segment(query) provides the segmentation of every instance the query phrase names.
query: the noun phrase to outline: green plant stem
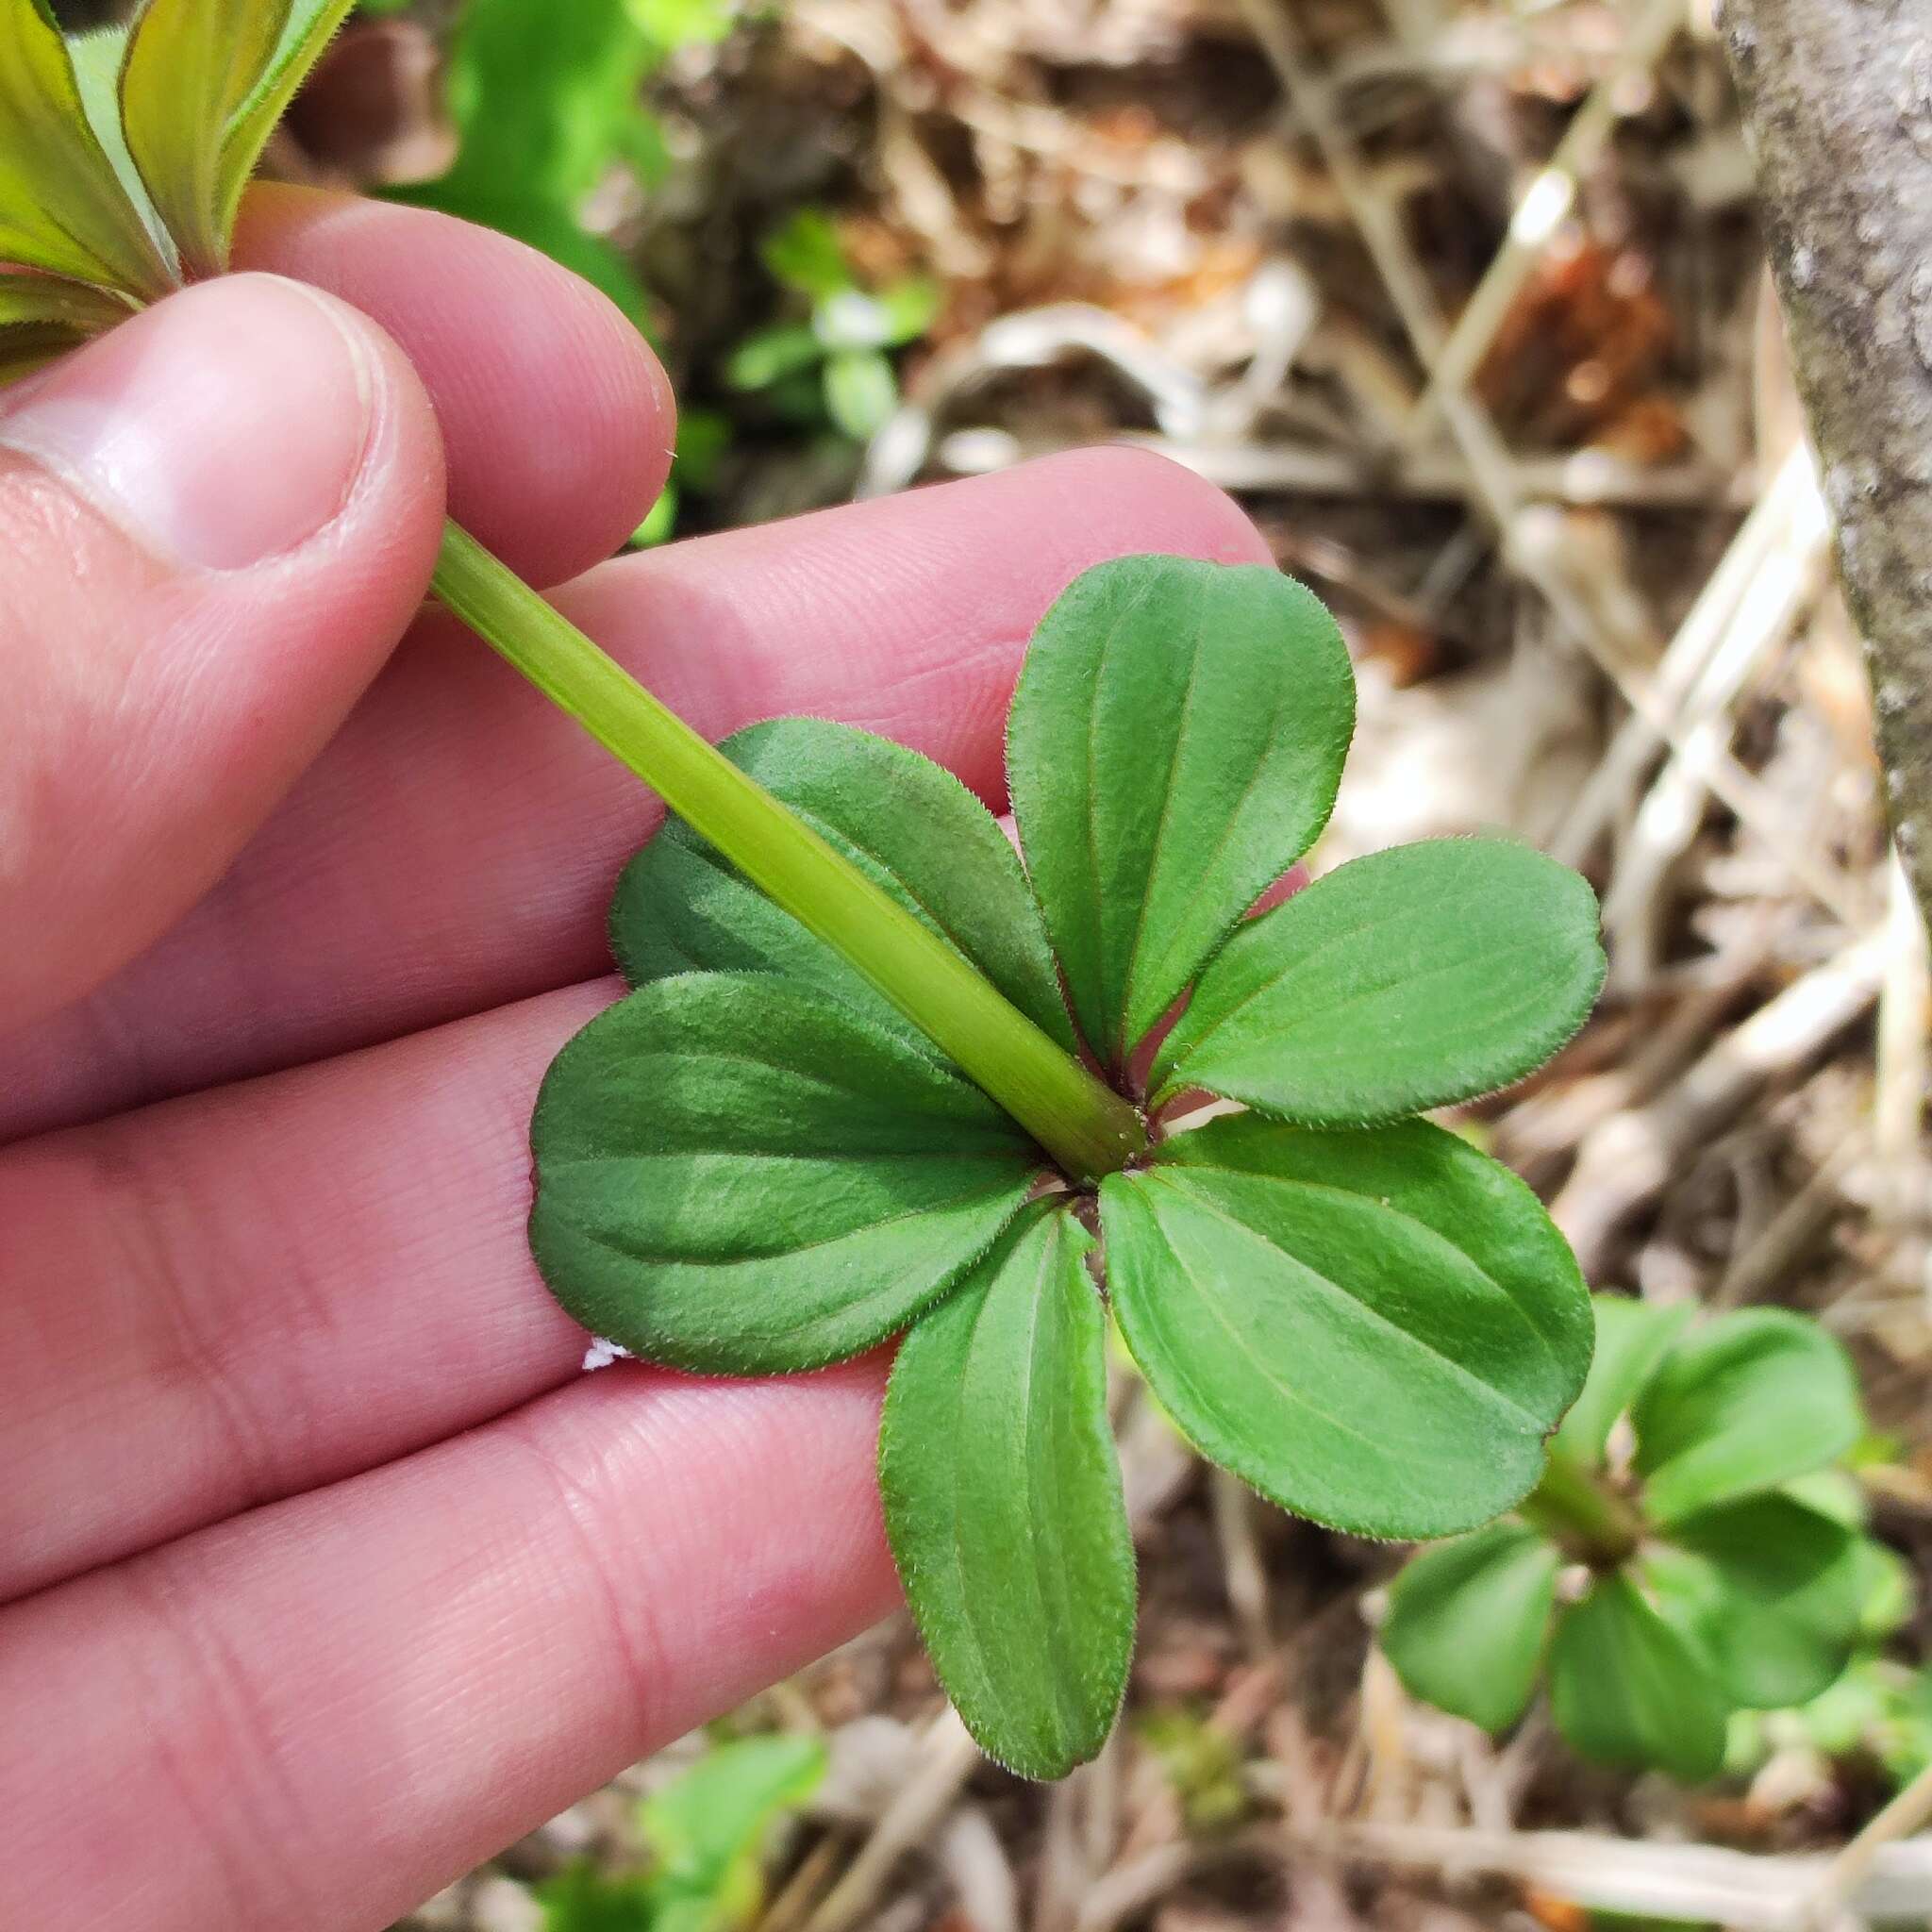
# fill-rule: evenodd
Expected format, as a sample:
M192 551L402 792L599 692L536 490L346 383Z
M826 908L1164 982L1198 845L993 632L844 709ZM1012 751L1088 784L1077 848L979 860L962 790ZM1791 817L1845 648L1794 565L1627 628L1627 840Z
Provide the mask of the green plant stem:
M1641 1538L1642 1521L1635 1507L1596 1474L1554 1442L1549 1447L1544 1475L1535 1491L1519 1507L1519 1513L1578 1559L1602 1568L1621 1563L1636 1550Z
M467 533L449 524L432 587L447 608L618 758L767 895L845 958L977 1084L1020 1122L1075 1181L1095 1182L1146 1150L1147 1131L1141 1115L1008 1002L958 954L662 704Z

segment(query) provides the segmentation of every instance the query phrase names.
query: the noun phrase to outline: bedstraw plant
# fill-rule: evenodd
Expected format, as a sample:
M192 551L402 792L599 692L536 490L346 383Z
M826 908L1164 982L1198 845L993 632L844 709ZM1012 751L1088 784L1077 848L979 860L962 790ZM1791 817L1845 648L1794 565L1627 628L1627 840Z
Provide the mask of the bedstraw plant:
M913 1609L945 1686L991 1755L1027 1775L1057 1776L1099 1749L1124 1695L1136 1611L1133 1551L1106 1404L1108 1314L1159 1400L1198 1447L1291 1511L1368 1537L1423 1539L1475 1528L1537 1488L1547 1438L1583 1386L1593 1337L1590 1303L1567 1245L1522 1182L1422 1112L1507 1086L1541 1064L1582 1024L1603 977L1594 900L1579 877L1503 840L1435 841L1354 860L1257 917L1257 900L1317 841L1331 809L1354 721L1354 680L1338 627L1307 591L1269 570L1138 556L1091 570L1043 617L1011 705L1008 773L1021 852L957 779L906 748L821 720L776 720L710 746L463 532L450 528L434 582L444 604L654 788L676 815L620 882L612 935L633 991L564 1049L541 1089L533 1250L553 1291L588 1326L646 1357L702 1374L808 1372L904 1336L886 1399L880 1468L888 1527ZM128 29L66 43L41 0L0 0L0 368L19 375L192 277L222 272L240 194L274 121L350 0L150 0Z
M1739 1310L1691 1325L1690 1307L1667 1310L1615 1296L1596 1298L1597 1353L1586 1389L1554 1438L1543 1480L1510 1517L1416 1557L1394 1583L1381 1641L1398 1674L1416 1695L1493 1731L1514 1724L1544 1681L1556 1727L1580 1756L1612 1766L1659 1769L1688 1782L1711 1777L1723 1765L1733 1713L1804 1705L1832 1686L1868 1632L1874 1605L1898 1596L1895 1559L1864 1534L1857 1491L1829 1469L1864 1433L1857 1385L1842 1349L1814 1323L1786 1310Z

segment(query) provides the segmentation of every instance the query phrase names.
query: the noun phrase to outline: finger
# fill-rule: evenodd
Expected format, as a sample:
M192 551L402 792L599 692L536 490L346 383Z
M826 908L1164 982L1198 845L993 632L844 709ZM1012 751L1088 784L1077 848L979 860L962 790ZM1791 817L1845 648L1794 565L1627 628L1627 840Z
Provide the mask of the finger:
M500 1414L576 1374L587 1340L544 1290L528 1254L529 1116L544 1068L566 1039L622 989L608 983L560 991L398 1042L0 1151L0 1603L258 1506L354 1474Z
M0 1602L273 1501L344 1478L497 1416L575 1375L586 1339L543 1289L527 1251L528 1121L541 1073L565 1040L620 991L606 981L552 994L372 1050L0 1150ZM1301 867L1264 897L1272 903L1307 878Z
M533 583L557 585L613 555L636 530L663 485L674 440L675 408L663 372L637 329L599 291L533 250L500 234L430 211L290 187L259 186L246 199L237 240L237 260L325 288L381 323L410 358L433 398L448 455L450 513Z
M0 1013L21 1024L87 993L150 942L204 894L338 726L399 640L427 584L442 517L443 459L428 401L402 355L372 324L332 298L273 277L245 276L188 291L130 322L0 403L0 604L8 626L8 743L0 779Z
M609 981L541 997L404 1041L0 1150L0 1601L261 1505L343 1478L505 1412L575 1374L585 1339L544 1291L526 1250L527 1124L541 1073L564 1041L619 991Z
M408 645L308 780L212 897L133 971L83 1009L0 1051L13 1076L0 1086L0 1136L104 1114L120 1107L350 1048L593 976L608 965L603 918L617 871L658 818L651 796L465 634L436 625ZM1027 635L1055 595L1081 569L1112 555L1155 549L1248 562L1266 555L1252 526L1228 499L1169 463L1136 453L1108 450L1053 459L1000 475L684 545L601 569L559 600L672 706L712 736L786 710L841 718L902 739L951 766L997 802L1005 710Z
M575 1375L586 1339L544 1291L527 1251L528 1122L541 1073L566 1039L621 990L608 981L556 993L363 1052L0 1151L0 1602L258 1506L343 1478L496 1416Z
M0 1872L0 1921L10 1925L140 1925L146 1932L188 1932L212 1925L356 1932L379 1926L636 1759L857 1633L895 1601L873 1476L883 1366L875 1359L819 1376L765 1384L698 1382L626 1366L590 1377L500 1423L347 1484L271 1508L0 1611L0 1710L31 1749L0 1753L0 1809L13 1835Z

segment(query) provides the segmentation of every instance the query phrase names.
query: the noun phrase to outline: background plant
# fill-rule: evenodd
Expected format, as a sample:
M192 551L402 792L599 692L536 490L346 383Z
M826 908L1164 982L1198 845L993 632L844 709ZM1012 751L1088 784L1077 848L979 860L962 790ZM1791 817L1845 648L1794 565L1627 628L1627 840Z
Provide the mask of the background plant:
M807 424L825 421L854 441L867 441L882 427L899 403L898 380L890 353L924 337L938 315L942 292L927 276L901 276L873 291L863 286L830 219L822 208L800 208L763 239L758 257L774 280L806 308L805 320L777 322L748 335L726 360L723 375L729 389L763 395L778 410Z
M452 167L437 180L396 192L404 198L492 226L537 247L600 288L642 327L650 303L644 285L625 255L585 223L587 204L621 170L643 191L661 184L671 166L658 124L640 97L644 81L681 47L717 42L731 30L737 15L727 0L578 0L555 8L534 8L525 0L465 0L446 45L446 103L459 143Z
M1381 1643L1414 1693L1495 1731L1516 1723L1543 1679L1557 1729L1582 1756L1606 1764L1663 1769L1687 1781L1711 1777L1723 1767L1733 1712L1796 1706L1824 1694L1900 1595L1895 1560L1865 1536L1857 1497L1829 1473L1864 1433L1856 1380L1840 1348L1812 1323L1783 1310L1740 1311L1692 1324L1690 1312L1598 1296L1596 1358L1584 1391L1555 1437L1545 1477L1510 1518L1415 1557L1393 1585ZM1586 1572L1574 1589L1562 1588L1568 1564Z
M674 165L659 122L641 96L646 81L683 47L714 44L732 31L739 15L728 0L575 0L558 8L533 8L527 0L464 0L445 48L444 102L459 145L450 169L437 180L390 192L402 198L496 228L537 248L597 286L642 330L650 327L652 296L627 255L586 220L592 196L625 177L642 194L663 187ZM682 412L671 480L635 540L645 546L665 541L675 527L683 496L709 486L729 428L719 413L693 408Z
M636 1806L636 1824L649 1858L641 1871L612 1875L585 1861L573 1865L540 1888L545 1932L734 1932L754 1923L764 1903L762 1855L777 1825L809 1800L824 1777L827 1757L823 1742L813 1738L777 1735L719 1743Z

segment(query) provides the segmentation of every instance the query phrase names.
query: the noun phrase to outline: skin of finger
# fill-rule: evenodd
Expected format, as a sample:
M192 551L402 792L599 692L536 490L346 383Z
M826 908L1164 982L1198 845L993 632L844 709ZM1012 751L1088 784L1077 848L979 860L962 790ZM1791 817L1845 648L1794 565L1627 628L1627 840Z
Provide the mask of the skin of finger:
M249 191L236 236L237 265L269 270L325 289L379 322L411 360L434 402L448 458L450 514L534 584L554 587L613 555L635 531L664 485L675 440L675 410L667 377L639 331L601 292L539 253L508 237L439 213L302 188L263 184Z
M32 944L0 943L0 1016L25 1026L86 996L200 901L356 705L408 627L428 580L443 512L443 458L429 401L401 353L371 324L325 296L254 276L185 291L45 375L33 399L10 398L2 430L10 437L51 401L75 412L109 409L125 393L152 411L157 367L201 329L213 358L231 330L250 332L256 375L301 318L301 343L315 341L313 310L325 304L362 344L360 385L372 408L359 462L339 509L312 538L244 569L208 570L166 560L119 525L61 472L32 455L0 453L0 602L7 632L6 757L0 759L0 933L33 936ZM341 381L332 372L308 384L291 362L280 461L323 461L332 489L341 461ZM123 432L134 443L150 433L145 416Z
M0 1151L0 1603L282 1497L333 1482L507 1412L575 1374L587 1340L544 1290L528 1252L529 1116L544 1068L566 1039L623 991L610 980L549 995L395 1042Z
M0 1151L0 1603L258 1506L336 1481L505 1413L575 1374L585 1339L544 1291L526 1250L528 1115L544 1068L564 1041L622 991L609 980L553 994L391 1043ZM1307 879L1299 866L1258 903L1271 906Z
M144 1102L354 1048L594 976L608 963L603 921L615 874L661 816L653 796L467 635L441 622L421 627L292 797L214 892L137 966L72 1014L0 1043L0 1140L95 1118ZM786 711L836 717L899 738L950 766L996 806L1003 802L1002 725L1027 635L1054 597L1080 570L1111 556L1150 549L1247 563L1267 558L1260 538L1230 499L1159 458L1119 450L1088 452L605 565L558 600L670 705L711 736Z
M0 1921L11 1925L138 1925L147 1932L248 1926L372 1932L652 1749L831 1649L891 1607L897 1594L878 1516L873 1460L885 1365L875 1358L819 1376L765 1384L696 1382L625 1365L590 1377L497 1424L346 1484L261 1511L0 1611L0 1710L34 1749L0 1753L0 1806L14 1849L0 1866Z

